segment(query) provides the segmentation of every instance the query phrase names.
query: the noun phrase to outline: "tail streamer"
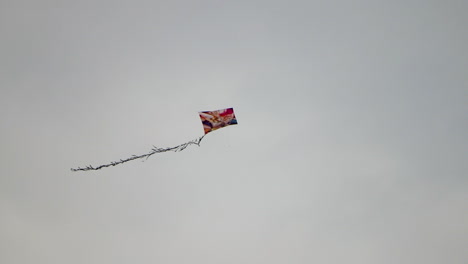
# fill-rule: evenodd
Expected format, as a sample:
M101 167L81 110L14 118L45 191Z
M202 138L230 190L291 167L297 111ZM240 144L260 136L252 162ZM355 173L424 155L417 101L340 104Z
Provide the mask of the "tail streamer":
M133 155L130 157L126 159L121 159L118 161L111 162L107 164L101 165L94 167L90 165L83 168L80 167L76 168L71 168L72 171L80 171L99 170L107 167L119 165L133 160L145 158L147 159L151 156L157 153L167 152L171 151L175 152L179 152L185 149L190 145L196 145L200 146L200 144L202 140L206 134L194 140L193 140L180 145L174 147L164 148L160 148L153 146L153 147L149 153L140 155Z

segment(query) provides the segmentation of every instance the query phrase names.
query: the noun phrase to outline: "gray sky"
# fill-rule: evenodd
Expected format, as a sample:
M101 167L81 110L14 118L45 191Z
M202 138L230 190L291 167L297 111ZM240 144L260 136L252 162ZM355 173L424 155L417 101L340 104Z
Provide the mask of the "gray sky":
M384 264L463 264L468 262L467 98L468 92L468 5L466 1L157 1L136 2L94 1L4 1L0 1L0 123L0 264L49 263L89 264L152 263L178 264L187 263L304 264L317 263ZM239 124L208 134L199 147L193 146L181 152L156 155L144 162L136 161L94 172L70 172L70 167L96 165L150 151L151 146L171 147L203 135L197 111L234 107Z

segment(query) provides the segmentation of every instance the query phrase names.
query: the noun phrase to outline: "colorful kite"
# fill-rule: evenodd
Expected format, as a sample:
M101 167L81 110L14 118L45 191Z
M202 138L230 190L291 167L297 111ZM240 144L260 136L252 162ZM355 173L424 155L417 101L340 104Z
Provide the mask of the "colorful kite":
M138 159L146 158L147 159L154 154L159 153L171 151L177 152L183 150L192 144L200 146L201 141L208 133L218 129L226 126L238 124L234 113L233 108L224 109L212 111L207 111L199 112L200 117L202 122L205 134L202 136L196 139L174 147L164 148L159 148L154 146L149 153L140 155L133 155L127 159L123 159L94 167L90 165L83 168L79 167L70 169L73 171L79 171L98 170L107 167L114 166L130 161Z
M213 111L209 111L199 112L200 117L202 121L204 127L205 135L210 132L226 126L231 125L237 124L237 120L234 113L233 108L229 108L220 110Z

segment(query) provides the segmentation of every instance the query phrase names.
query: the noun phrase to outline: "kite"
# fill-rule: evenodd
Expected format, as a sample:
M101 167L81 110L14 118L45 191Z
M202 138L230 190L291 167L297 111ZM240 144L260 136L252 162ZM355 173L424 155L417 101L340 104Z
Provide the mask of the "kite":
M233 108L229 108L220 110L213 111L209 111L199 112L200 118L201 118L204 129L205 135L210 132L226 126L231 125L237 124L237 120L234 113Z
M159 148L154 145L149 153L144 154L140 155L133 155L126 159L121 159L118 161L114 161L107 164L100 165L95 167L90 165L85 167L71 168L72 171L80 171L99 170L107 167L114 166L130 161L138 159L146 158L147 159L151 156L157 153L172 151L177 152L181 151L185 149L190 145L195 145L199 146L203 138L209 133L216 130L227 126L232 125L238 124L233 108L226 108L228 109L223 109L211 111L205 111L199 112L200 119L203 125L204 135L198 138L174 147L163 148Z

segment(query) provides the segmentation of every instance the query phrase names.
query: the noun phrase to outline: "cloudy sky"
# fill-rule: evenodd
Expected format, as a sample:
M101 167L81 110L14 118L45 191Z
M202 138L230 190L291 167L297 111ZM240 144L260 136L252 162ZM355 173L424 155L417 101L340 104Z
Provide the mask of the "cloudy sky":
M0 262L11 264L35 263L100 264L149 263L180 264L190 263L301 264L319 263L330 264L461 264L468 263L468 167L467 163L468 107L468 3L464 1L268 1L264 0L234 1L31 1L0 0ZM197 111L234 107L239 124L208 134L199 147L193 145L182 152L155 155L144 162L138 160L98 171L72 173L71 167L101 164L149 151L153 145L164 147L174 146L204 135Z

